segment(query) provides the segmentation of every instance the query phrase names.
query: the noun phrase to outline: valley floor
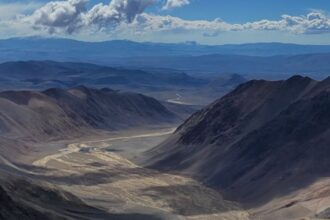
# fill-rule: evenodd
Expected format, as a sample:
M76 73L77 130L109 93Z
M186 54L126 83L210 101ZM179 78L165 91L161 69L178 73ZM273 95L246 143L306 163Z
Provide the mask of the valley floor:
M84 141L69 144L65 147L47 155L40 156L32 162L32 166L27 169L4 160L8 166L35 179L56 185L56 187L74 194L89 205L111 213L132 213L151 214L160 219L248 219L248 213L239 209L237 204L224 200L218 192L204 186L190 178L172 174L162 173L139 166L140 155L144 151L158 144L174 131L174 127L159 130L131 133L122 136L119 134L98 140Z

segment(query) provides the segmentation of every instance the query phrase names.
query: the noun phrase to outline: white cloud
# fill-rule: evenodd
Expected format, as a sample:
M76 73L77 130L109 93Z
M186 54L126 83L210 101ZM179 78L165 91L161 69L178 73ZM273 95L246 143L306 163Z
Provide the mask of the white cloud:
M275 30L293 33L296 34L309 34L330 33L330 19L324 12L320 11L314 11L309 13L305 16L298 16L282 15L281 19L276 21L267 20L263 20L250 23L243 24L244 29L261 30Z
M112 0L109 5L105 5L101 4L96 5L89 11L85 14L85 18L89 25L97 25L100 29L103 28L116 26L121 23L125 22L129 23L133 21L137 15L143 13L147 7L152 5L157 1L153 0Z
M312 11L306 15L297 16L285 15L281 16L278 20L268 20L266 19L253 22L243 23L231 23L216 19L211 21L205 20L186 20L178 17L157 15L144 12L148 8L161 0L113 0L108 4L97 4L89 9L87 7L88 0L63 0L59 1L51 1L37 8L32 6L29 13L23 10L21 15L10 16L9 14L3 17L0 16L0 33L11 33L18 36L23 35L32 35L36 34L41 35L53 34L62 35L108 35L116 35L117 37L137 34L141 35L145 34L166 32L170 34L177 33L193 32L205 37L216 37L223 32L244 31L273 31L286 32L296 34L315 34L330 33L330 18L325 12L319 11ZM6 9L0 3L0 13ZM21 12L18 8L16 11Z
M177 17L153 15L145 13L138 16L132 24L140 31L200 31L204 36L215 37L223 32L232 31L257 30L262 31L270 31L268 30L287 32L295 34L313 34L330 33L330 19L324 12L318 11L313 11L304 16L296 16L284 15L278 20L268 20L266 19L258 21L239 24L234 24L223 21L219 19L216 19L212 21L202 20L185 20Z
M74 32L81 27L85 25L83 19L85 11L86 13L86 8L87 0L69 0L65 1L56 1L50 2L46 4L40 8L34 11L32 15L24 17L23 21L31 24L34 28L39 29L44 29L51 33L61 30L70 34Z
M162 9L165 10L171 9L173 8L182 7L186 5L189 5L190 3L190 1L188 0L167 0L166 4L164 5Z
M96 5L89 10L86 9L86 7L88 0L68 0L64 1L53 1L46 4L40 8L34 11L32 15L26 16L21 20L32 25L36 29L44 29L51 33L62 33L60 32L71 34L79 31L82 29L90 27L90 28L105 29L107 28L112 29L123 22L131 22L135 19L136 15L141 13L149 6L155 3L155 0L112 0L107 6L102 3Z
M185 20L177 17L169 16L165 16L153 15L145 13L139 15L130 26L130 28L136 28L136 30L140 32L153 31L163 31L161 32L168 31L176 32L193 31L200 31L204 32L207 31L211 32L216 31L235 31L244 29L242 25L230 24L223 21L219 19L216 19L212 21L202 20Z

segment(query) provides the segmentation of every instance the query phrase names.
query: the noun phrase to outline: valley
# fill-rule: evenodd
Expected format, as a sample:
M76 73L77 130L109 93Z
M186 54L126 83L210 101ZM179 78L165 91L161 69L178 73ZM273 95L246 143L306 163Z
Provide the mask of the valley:
M330 84L328 59L330 52L330 46L265 43L230 45L203 45L192 43L161 43L121 41L87 42L65 39L32 37L28 38L0 40L0 220L22 220L161 220L324 220L330 218L330 164L329 160L330 132Z
M206 107L189 105L183 101L183 93L175 93L176 97L165 102L141 94L81 86L65 89L53 88L41 91L15 90L0 92L0 117L1 121L0 194L2 189L4 202L10 204L11 209L26 210L22 213L0 213L0 219L16 219L22 214L25 219L43 218L48 219L123 219L206 220L210 219L229 220L282 220L304 219L319 220L328 218L330 181L327 175L328 112L330 80L317 81L307 77L294 76L286 80L273 81L255 80L244 83ZM312 150L311 143L316 144Z
M123 92L110 89L99 89L79 86L66 89L53 88L41 91L15 90L0 92L0 103L4 106L0 109L1 129L0 140L3 144L0 160L0 186L4 194L4 202L11 202L12 209L24 210L24 219L35 218L32 216L41 216L46 219L205 219L211 218L240 219L248 219L249 214L241 208L239 204L224 199L220 192L205 186L192 178L169 172L161 172L144 167L145 152L160 144L172 134L178 126L195 108L190 105L160 101L147 96L130 92ZM18 212L12 213L2 212L0 218L15 219L22 215ZM21 187L22 183L31 187Z
M0 0L0 220L330 220L330 0L292 0L288 1L198 0Z

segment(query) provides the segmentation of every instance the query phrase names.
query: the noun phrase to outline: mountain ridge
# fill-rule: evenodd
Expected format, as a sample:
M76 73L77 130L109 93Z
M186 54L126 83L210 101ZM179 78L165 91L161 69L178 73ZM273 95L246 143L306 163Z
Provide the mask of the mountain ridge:
M178 116L168 110L160 103L155 99L139 94L120 92L109 89L93 89L82 86L69 89L49 89L42 92L34 91L8 91L0 92L1 112L1 133L6 135L25 136L22 134L29 134L28 136L37 138L41 135L40 137L57 136L67 136L66 132L80 133L87 129L106 129L110 130L123 129L129 127L148 125L157 122L171 123L178 120Z
M328 74L330 70L327 64L330 52L330 45L305 45L274 43L259 43L235 45L204 45L188 43L143 43L128 41L83 42L75 40L51 38L22 38L14 39L0 40L0 62L30 60L52 60L60 62L83 62L109 66L142 69L158 68L175 69L192 73L205 73L220 74L229 73L248 74L254 77L260 78L261 73L264 77L275 74L281 75L285 74L281 78L287 77L288 74L309 74L319 78L324 77L324 74ZM245 63L240 69L238 63ZM253 65L248 65L251 61ZM295 56L300 55L299 59Z
M305 187L330 173L326 159L330 152L327 148L329 141L329 134L330 116L328 112L330 101L330 84L328 79L319 82L307 77L295 76L287 80L275 81L254 80L238 86L234 91L194 114L182 124L168 140L146 153L149 167L168 171L175 170L194 176L206 184L219 189L224 192L229 198L251 207L265 203L276 196L284 195Z
M319 45L297 44L292 43L270 42L230 44L211 45L187 42L170 43L152 42L139 42L128 40L119 40L97 41L94 42L90 41L83 41L66 38L54 38L34 37L12 38L0 40L0 47L1 43L18 47L21 42L29 42L31 43L40 42L42 47L46 47L46 42L52 49L53 45L64 44L74 47L69 49L76 49L80 46L86 47L94 45L98 47L118 49L117 47L125 47L129 50L134 51L134 49L143 48L146 50L139 53L149 53L149 55L159 55L159 53L153 54L158 50L164 55L199 55L217 53L223 54L252 55L268 56L272 55L297 54L309 53L330 52L330 45ZM119 51L115 51L121 55L128 56ZM171 52L164 53L166 49Z

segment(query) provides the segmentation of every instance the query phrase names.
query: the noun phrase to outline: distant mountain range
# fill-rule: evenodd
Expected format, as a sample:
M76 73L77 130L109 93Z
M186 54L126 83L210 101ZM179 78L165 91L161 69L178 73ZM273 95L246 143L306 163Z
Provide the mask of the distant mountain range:
M330 65L328 61L330 60L330 53L319 54L289 55L267 56L254 56L232 55L226 55L214 54L198 56L184 56L162 57L157 57L141 58L139 57L123 59L118 59L115 61L108 61L112 65L117 65L138 68L143 68L152 67L177 69L197 76L204 75L221 75L225 73L232 73L241 74L251 79L255 78L270 79L282 79L295 74L306 75L316 78L324 78L330 74Z
M170 86L200 86L208 83L209 81L193 77L181 72L173 72L167 71L166 74L158 72L156 73L133 69L115 68L85 63L62 62L46 61L18 61L16 62L8 62L0 64L0 84L2 89L9 88L21 88L44 89L52 87L65 88L81 85L88 85L96 87L108 86L109 87L121 85L125 86L127 88L137 88L135 87L148 88Z
M118 90L130 91L149 95L164 101L171 99L176 99L180 97L179 101L196 104L207 104L234 87L247 80L243 76L235 74L224 74L218 77L203 77L191 76L181 71L168 70L164 69L153 69L143 70L111 67L85 63L42 61L18 61L14 62L8 62L0 64L0 86L1 90L43 90L51 88L61 88L65 89L82 85L100 89L106 87Z
M170 171L176 170L196 177L207 184L220 189L227 197L242 203L250 208L261 204L265 204L275 198L289 195L306 187L329 176L330 170L329 156L330 130L330 77L320 82L307 77L295 76L287 80L275 81L253 80L239 86L233 91L202 110L194 114L165 142L149 152L149 165L154 168ZM305 198L297 201L296 203L314 199L321 195L306 194Z
M278 43L262 43L240 44L214 45L203 45L192 42L182 43L164 43L138 42L123 40L118 40L98 42L88 42L59 38L51 38L32 37L28 38L16 38L0 40L0 47L1 55L7 54L10 58L15 59L9 55L25 55L29 54L31 59L43 56L43 59L50 59L59 58L67 59L71 57L76 59L87 58L98 60L105 56L104 58L119 57L137 57L160 56L198 56L210 54L242 55L253 56L297 55L299 54L322 53L330 53L330 45L305 45ZM16 57L17 60L22 58Z
M163 43L142 43L126 41L85 42L66 39L46 38L30 37L32 38L17 38L4 40L0 40L0 62L28 60L49 60L69 62L86 62L111 66L118 66L139 68L164 68L177 69L191 72L208 73L270 74L328 74L330 68L328 64L330 49L330 45L304 45L273 43L263 43L232 45L202 45L194 43L169 44Z

